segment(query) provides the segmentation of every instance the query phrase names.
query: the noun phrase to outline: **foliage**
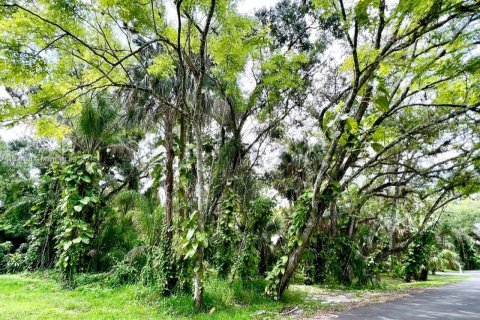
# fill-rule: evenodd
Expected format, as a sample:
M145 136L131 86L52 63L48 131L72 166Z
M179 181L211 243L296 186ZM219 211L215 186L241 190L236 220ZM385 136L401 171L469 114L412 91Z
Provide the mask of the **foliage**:
M29 218L30 208L36 199L35 194L37 190L35 183L35 176L31 169L43 169L44 164L41 159L47 153L44 149L43 142L25 139L6 143L0 140L0 241L11 241L16 247L25 242L29 234L29 230L24 225Z
M475 244L471 239L465 237L457 242L457 246L461 260L463 265L466 270L475 270L480 268L480 258L478 254L478 250Z
M12 251L13 247L13 244L9 241L5 241L7 242L0 243L0 271L2 271L2 273L5 269L5 260L8 254Z
M432 258L432 263L440 270L444 268L457 269L461 268L468 269L476 269L479 267L478 260L478 246L475 241L478 241L478 230L476 226L480 219L480 212L477 204L478 200L475 196L454 203L448 207L446 211L440 218L438 227L436 229L437 251Z
M426 273L428 273L429 259L430 252L430 248L433 243L433 231L426 231L415 240L410 246L406 257L404 262L405 274L405 279L407 283L413 280L426 280Z
M214 257L214 263L220 277L225 278L229 275L234 262L238 257L237 245L236 241L238 237L238 232L236 226L237 220L240 215L240 206L237 195L231 190L229 190L225 193L221 208L221 214L218 219L217 223L217 227L212 237L212 249Z
M30 234L28 238L29 247L26 256L26 262L29 269L35 269L53 267L55 260L55 237L61 216L59 208L59 203L61 195L61 186L59 182L59 178L61 166L52 164L50 168L43 174L39 182L36 199L30 209L31 213L30 219L26 222L26 226L30 229Z
M429 268L434 274L437 270L441 271L448 270L457 270L461 268L458 255L454 252L447 249L444 249L439 252L431 257L429 263Z
M136 283L139 279L139 270L129 263L122 262L115 265L112 270L107 279L107 282L113 287L118 287L123 285Z
M74 276L79 267L79 262L93 236L92 230L89 223L93 218L99 194L98 185L102 172L98 164L98 156L87 154L72 155L71 160L62 166L59 177L60 184L62 185L62 197L59 202L59 209L61 216L61 222L57 231L56 239L57 259L56 264L62 269L65 279L70 286L74 285Z
M182 262L175 254L172 244L172 240L168 235L165 227L163 227L160 236L160 240L158 246L153 246L147 249L146 262L141 270L140 277L143 283L147 285L152 285L164 295L169 295L179 291L184 291L187 285L185 280L180 277L181 273L179 271L183 267Z
M286 248L290 250L295 247L302 244L302 240L299 236L306 224L311 208L311 199L312 195L310 190L306 190L300 197L296 204L295 209L290 220L290 224L288 228L288 237L289 241ZM285 267L289 259L288 255L283 255L276 263L266 277L268 284L265 289L265 293L272 296L274 299L278 299L276 286L279 284L279 278L285 271Z
M18 252L14 252L16 253L11 253L6 255L4 258L5 267L4 267L7 273L15 273L23 270L24 268L24 258L22 254Z

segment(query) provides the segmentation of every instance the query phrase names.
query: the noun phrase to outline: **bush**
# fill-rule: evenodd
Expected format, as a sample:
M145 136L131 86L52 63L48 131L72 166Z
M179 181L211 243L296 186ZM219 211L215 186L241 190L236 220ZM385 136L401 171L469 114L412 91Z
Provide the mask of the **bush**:
M26 250L26 244L22 244L15 253L9 253L13 250L13 245L9 240L0 244L0 271L8 273L15 273L24 270L26 267L25 255L24 253Z
M5 241L7 242L0 243L0 271L4 271L5 269L6 259L7 255L11 252L13 248L13 244L9 241Z
M430 252L434 240L432 231L426 231L417 238L417 239L410 244L407 255L404 260L405 272L405 281L409 282L413 280L418 280L423 281L427 280L429 262Z
M7 273L14 273L19 272L25 269L25 262L24 255L18 252L14 252L16 253L7 254L4 259L5 259L5 269Z
M107 280L108 284L114 287L122 286L123 285L136 283L139 279L140 274L139 270L130 264L125 262L121 262L114 266L112 272L108 276Z
M403 265L399 263L395 263L393 266L393 274L394 278L400 279L404 279L405 277L405 269L404 265Z

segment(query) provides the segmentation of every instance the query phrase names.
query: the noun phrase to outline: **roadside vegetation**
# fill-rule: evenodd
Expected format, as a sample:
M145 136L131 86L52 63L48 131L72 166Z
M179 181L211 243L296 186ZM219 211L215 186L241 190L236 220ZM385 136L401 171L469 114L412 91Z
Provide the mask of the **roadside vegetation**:
M263 294L263 283L254 283L243 287L237 283L233 284L224 280L214 279L207 281L205 291L205 302L209 312L199 312L192 305L190 296L186 294L169 297L163 297L153 290L140 285L127 285L116 287L105 285L103 276L83 276L75 291L62 288L58 281L58 274L44 273L24 273L0 276L0 314L7 319L54 319L58 318L71 319L180 319L279 319L287 317L300 318L324 314L332 314L352 307L391 300L416 291L420 288L444 285L464 280L469 276L463 275L445 275L431 276L428 281L408 283L382 275L383 285L375 288L363 289L341 286L326 285L322 286L293 285L280 301L272 301Z

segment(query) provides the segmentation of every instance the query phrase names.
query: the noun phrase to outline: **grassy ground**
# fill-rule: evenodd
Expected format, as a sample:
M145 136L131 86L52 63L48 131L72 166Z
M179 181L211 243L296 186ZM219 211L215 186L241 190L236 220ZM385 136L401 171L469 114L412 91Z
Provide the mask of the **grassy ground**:
M35 274L0 275L0 319L97 319L232 319L273 318L282 317L291 310L298 310L288 314L295 315L300 311L303 317L323 310L338 311L358 302L365 302L365 296L372 302L381 301L381 297L388 296L414 288L429 286L437 286L459 281L466 278L462 276L430 276L427 282L404 283L385 276L384 285L374 290L354 290L349 288L305 286L300 285L292 286L283 301L275 302L268 299L261 294L263 285L258 283L245 287L219 280L210 280L206 286L206 296L207 312L197 314L192 307L192 300L187 294L168 298L160 298L145 288L133 285L114 288L103 287L94 283L81 285L75 290L64 290L51 275Z
M466 279L467 275L463 274L451 275L456 272L452 272L452 274L444 275L446 274L428 275L428 281L423 281L407 283L398 279L394 279L387 275L382 275L382 281L384 285L384 290L389 291L396 291L404 289L421 288L445 285L458 282Z

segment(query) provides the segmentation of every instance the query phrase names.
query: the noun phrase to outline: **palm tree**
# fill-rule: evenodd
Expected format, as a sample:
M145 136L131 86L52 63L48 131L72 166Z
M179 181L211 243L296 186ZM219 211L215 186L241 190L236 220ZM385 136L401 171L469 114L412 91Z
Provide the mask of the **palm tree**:
M459 261L459 256L455 252L448 249L444 249L439 252L435 251L433 252L429 262L429 266L433 275L438 271L443 271L447 269L450 270L457 270L461 269L461 264Z

